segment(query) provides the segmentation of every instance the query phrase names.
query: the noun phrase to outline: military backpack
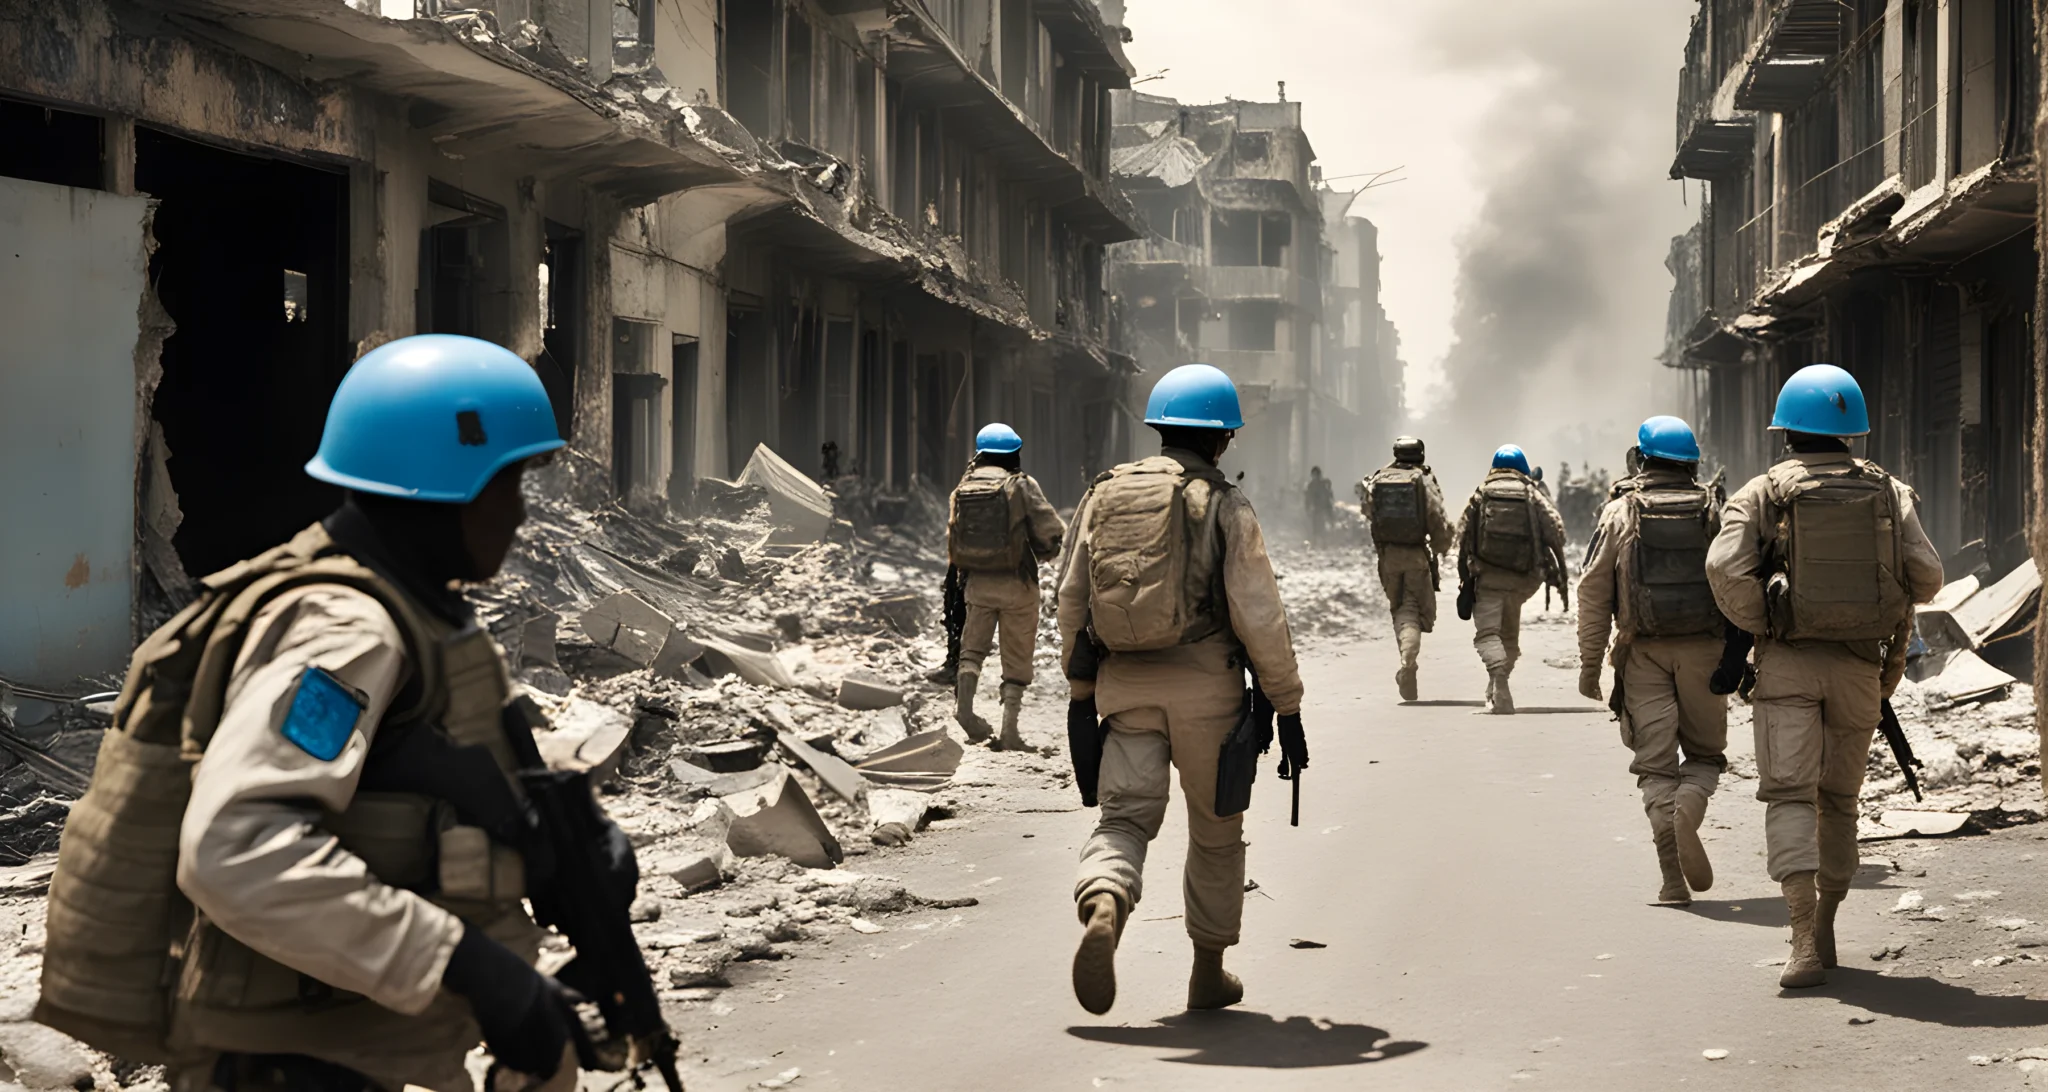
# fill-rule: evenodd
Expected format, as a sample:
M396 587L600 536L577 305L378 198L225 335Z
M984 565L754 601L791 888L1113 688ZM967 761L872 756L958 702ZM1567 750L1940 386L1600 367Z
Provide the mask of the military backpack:
M1087 503L1091 627L1097 639L1112 652L1154 651L1197 641L1222 630L1227 623L1217 584L1220 580L1219 498L1231 487L1219 470L1188 470L1173 458L1157 456L1118 467L1099 478Z
M1534 485L1524 479L1504 477L1487 481L1481 486L1475 549L1475 558L1489 566L1513 573L1528 574L1537 572L1543 546L1538 529Z
M1724 624L1706 575L1706 555L1717 528L1712 498L1706 489L1698 486L1664 486L1630 489L1624 496L1634 510L1634 542L1624 545L1631 567L1628 590L1636 635L1648 637L1674 637L1722 633Z
M1369 480L1368 490L1372 506L1371 533L1376 545L1425 546L1428 540L1426 484L1426 471L1419 468L1391 466L1381 470Z
M1022 563L1024 548L1015 474L986 467L970 471L953 493L948 529L949 559L953 565L966 572L1017 572Z
M1772 636L1782 640L1871 641L1891 639L1913 615L1912 596L1903 567L1903 515L1891 477L1874 463L1858 459L1838 464L1812 465L1790 458L1771 468L1766 474L1765 551L1772 586L1766 602Z

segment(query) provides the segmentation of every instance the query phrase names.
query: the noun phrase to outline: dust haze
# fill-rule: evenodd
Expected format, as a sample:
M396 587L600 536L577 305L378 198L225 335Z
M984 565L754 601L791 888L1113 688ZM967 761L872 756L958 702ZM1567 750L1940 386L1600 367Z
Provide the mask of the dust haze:
M1618 470L1637 423L1651 413L1677 411L1655 361L1662 346L1670 278L1663 265L1671 236L1684 232L1692 217L1679 184L1666 178L1673 147L1672 94L1693 5L1677 0L1520 0L1516 2L1443 5L1426 28L1424 41L1444 66L1500 88L1479 119L1470 147L1479 199L1460 241L1452 337L1438 389L1427 391L1417 427L1430 442L1432 459L1453 495L1475 483L1495 445L1518 442L1538 466L1591 461Z

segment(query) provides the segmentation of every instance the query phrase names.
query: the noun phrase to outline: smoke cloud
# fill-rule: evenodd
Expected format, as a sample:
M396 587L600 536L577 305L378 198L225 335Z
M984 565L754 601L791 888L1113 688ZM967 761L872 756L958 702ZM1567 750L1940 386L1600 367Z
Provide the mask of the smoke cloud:
M1694 4L1685 0L1518 0L1441 5L1424 37L1443 65L1503 89L1481 116L1469 146L1482 198L1460 243L1453 338L1432 407L1418 423L1452 494L1478 480L1495 445L1513 441L1554 472L1560 458L1618 469L1637 424L1652 412L1679 412L1658 356L1662 349L1670 278L1663 265L1672 239L1698 217L1667 174L1671 157L1676 76Z

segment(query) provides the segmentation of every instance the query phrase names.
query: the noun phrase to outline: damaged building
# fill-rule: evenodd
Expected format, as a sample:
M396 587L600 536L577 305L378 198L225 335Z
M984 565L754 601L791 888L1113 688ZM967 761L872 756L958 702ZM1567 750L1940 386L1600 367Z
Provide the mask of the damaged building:
M1352 196L1324 188L1298 104L1284 99L1278 101L1185 105L1168 98L1129 91L1115 95L1115 171L1148 225L1147 237L1112 248L1109 277L1132 351L1148 375L1196 360L1216 365L1237 381L1248 423L1234 447L1254 495L1276 496L1307 478L1311 465L1326 464L1345 477L1383 446L1401 413L1396 340L1379 304L1377 234L1368 221L1347 215Z
M2032 136L2039 70L2031 4L2003 0L1704 0L1694 21L1678 93L1676 177L1701 182L1701 223L1674 243L1668 365L1681 370L1708 458L1740 482L1772 461L1776 439L1766 431L1777 390L1792 372L1814 362L1837 363L1857 376L1871 404L1869 455L1916 487L1927 532L1948 557L1980 541L1951 569L2006 572L2027 561L2033 470L2036 161Z
M700 480L732 477L764 442L812 476L857 475L881 489L944 488L962 468L979 422L1006 418L1032 437L1025 463L1064 504L1128 449L1131 358L1113 348L1103 249L1141 233L1110 175L1110 92L1129 85L1123 37L1088 0L254 0L52 0L11 6L0 22L0 239L8 267L0 383L0 449L13 471L0 491L10 511L38 513L0 541L0 677L55 682L120 668L134 639L190 595L193 579L274 544L335 506L335 491L304 476L332 392L356 356L390 339L424 331L473 335L503 344L535 365L583 467L578 488L654 508L692 505Z

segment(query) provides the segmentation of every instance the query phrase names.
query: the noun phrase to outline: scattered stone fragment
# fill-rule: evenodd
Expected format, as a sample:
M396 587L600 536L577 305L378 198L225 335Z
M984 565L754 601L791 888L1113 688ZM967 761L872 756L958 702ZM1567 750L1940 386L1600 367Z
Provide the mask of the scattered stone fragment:
M816 749L789 731L778 732L778 741L782 748L811 770L830 789L848 803L859 806L867 790L866 782L858 772L838 757Z
M774 1078L765 1079L756 1083L755 1087L773 1090L788 1087L801 1077L801 1067L793 1067L783 1071Z
M631 734L632 720L613 708L573 696L554 718L552 731L537 733L536 741L543 759L550 768L588 770L594 783L603 783L615 774Z
M771 652L747 648L735 642L708 637L703 640L703 661L713 676L737 675L751 684L794 690L798 684L782 660Z
M846 708L856 710L876 710L902 705L905 695L901 689L881 682L850 675L841 679L836 696L837 703Z
M644 896L634 900L629 909L629 922L636 924L652 923L659 920L664 910L659 899Z
M82 1045L65 1035L36 1023L0 1023L0 1055L20 1086L36 1092L49 1092L93 1087L94 1060Z
M689 763L716 773L731 773L758 768L763 762L763 746L758 742L749 738L701 743L686 747L682 755Z
M1917 890L1910 890L1901 894L1892 910L1896 913L1908 913L1920 911L1924 908L1925 902L1924 894Z
M1730 1052L1726 1049L1716 1048L1710 1048L1702 1051L1702 1057L1710 1061L1715 1061L1724 1060L1730 1056Z
M965 753L961 745L941 729L913 735L899 743L868 756L854 766L870 781L881 786L928 790L940 788L951 779Z
M1876 1016L1853 1016L1848 1018L1848 1024L1852 1026L1866 1026L1874 1023L1876 1020Z
M924 828L930 805L930 797L925 793L895 789L873 789L868 793L867 802L871 824L870 839L878 846L899 846L908 843L916 832Z
M764 786L723 798L734 814L727 833L727 844L734 854L744 857L777 855L811 868L832 868L845 858L842 848L802 788L786 770L779 777Z
M903 636L916 636L920 631L925 610L923 598L915 593L903 593L881 597L863 606L862 613L867 616L885 622Z
M883 927L859 917L855 917L848 920L849 926L858 933L869 935L880 933L884 931Z

